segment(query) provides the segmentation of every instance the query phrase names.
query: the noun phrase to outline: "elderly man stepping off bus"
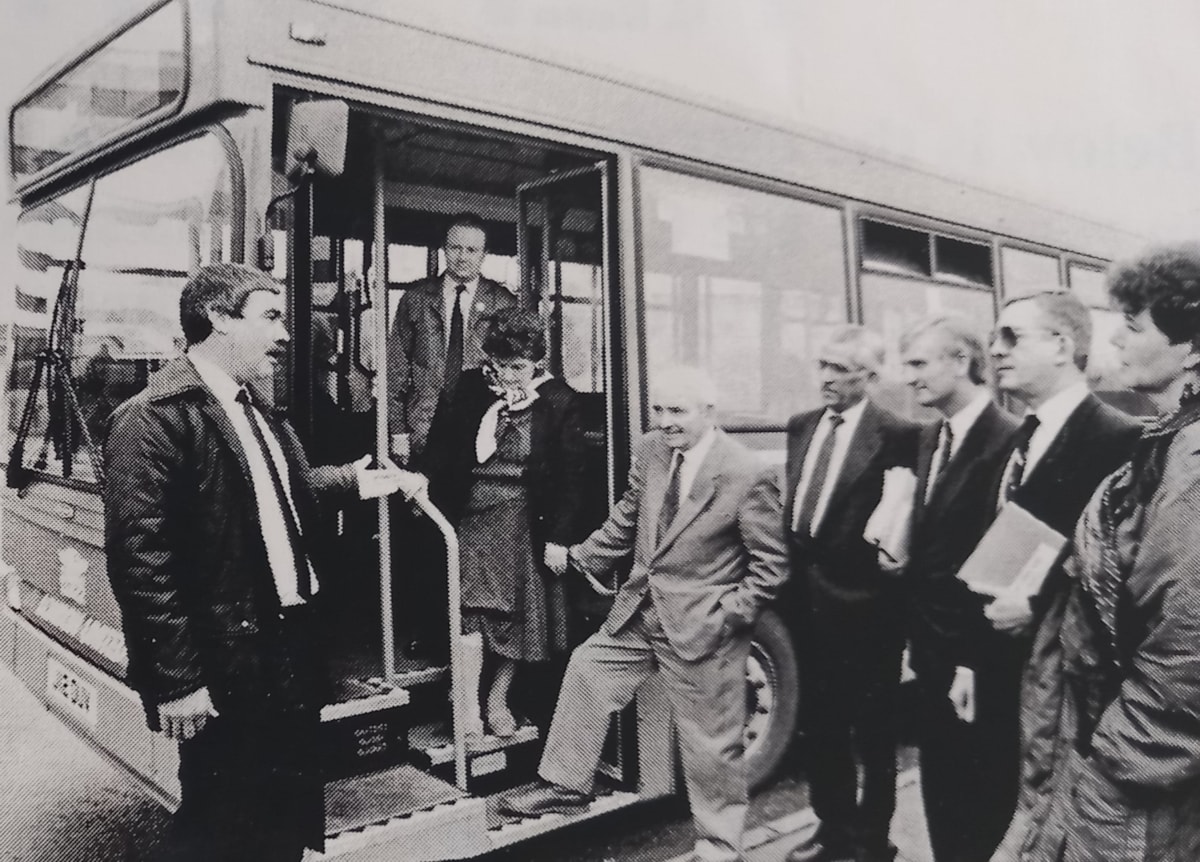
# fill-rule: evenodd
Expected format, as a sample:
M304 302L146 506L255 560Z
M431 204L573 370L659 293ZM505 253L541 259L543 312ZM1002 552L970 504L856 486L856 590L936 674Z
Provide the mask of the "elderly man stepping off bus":
M652 672L661 671L678 726L686 779L697 832L696 860L739 860L748 793L742 741L745 718L745 667L753 622L786 578L786 557L780 532L781 504L775 473L715 426L715 390L709 378L697 369L677 368L658 375L652 407L657 428L643 439L634 456L627 490L605 523L580 545L547 547L546 564L561 575L571 568L593 575L601 574L632 552L633 566L602 629L580 646L571 657L540 766L541 786L503 801L501 811L520 816L579 810L592 799L596 771L611 716L626 706Z

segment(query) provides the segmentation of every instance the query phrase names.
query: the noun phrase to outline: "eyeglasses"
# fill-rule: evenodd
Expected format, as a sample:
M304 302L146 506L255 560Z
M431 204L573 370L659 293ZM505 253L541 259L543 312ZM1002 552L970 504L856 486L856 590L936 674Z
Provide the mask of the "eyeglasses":
M999 344L1007 349L1012 349L1019 343L1027 339L1032 335L1039 333L1056 337L1061 335L1060 331L1044 328L1018 329L1006 326L1002 326L993 331L990 341L991 344Z

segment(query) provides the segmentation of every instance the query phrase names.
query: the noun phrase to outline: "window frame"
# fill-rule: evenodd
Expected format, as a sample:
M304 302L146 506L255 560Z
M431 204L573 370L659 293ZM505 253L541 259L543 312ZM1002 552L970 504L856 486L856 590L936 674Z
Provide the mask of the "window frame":
M857 274L854 270L856 243L849 234L846 216L848 201L844 197L758 175L643 150L631 154L634 287L632 301L636 314L637 365L640 375L638 394L642 433L651 429L649 347L647 337L647 304L643 176L646 169L658 170L685 177L718 183L741 190L767 194L797 202L827 207L841 216L841 232L844 281L842 295L846 322L852 323L861 316L857 300ZM786 419L781 422L743 422L726 428L733 433L776 433L786 430Z
M53 177L61 175L94 158L118 142L129 139L147 129L181 113L191 91L192 77L193 37L190 6L187 0L161 0L138 14L114 32L107 35L64 65L50 71L24 93L8 112L8 173L14 192L19 195L41 186ZM16 143L14 135L17 110L90 60L141 23L170 5L179 5L182 21L182 50L183 74L178 97L171 102L143 116L133 119L94 141L83 149L70 152L39 170L19 176L16 170ZM112 169L106 167L105 172L95 173L82 179L77 185L99 178Z
M229 169L231 225L230 260L236 263L245 263L246 184L243 161L234 138L228 129L222 123L214 123L168 138L153 146L126 157L69 185L59 187L24 202L20 211L24 212L114 175L134 164L147 160L176 147L212 135L224 151ZM78 490L96 492L99 488L99 482L94 473L89 478L79 478L77 474L69 478L29 466L31 481L57 485ZM16 443L15 428L3 429L5 446L0 446L0 471L7 468L12 446ZM4 398L10 394L6 364L4 382ZM84 260L86 264L86 234L84 240ZM85 278L87 270L85 265L81 278ZM10 354L7 358L9 365L14 357ZM11 427L13 417L8 417L7 421Z

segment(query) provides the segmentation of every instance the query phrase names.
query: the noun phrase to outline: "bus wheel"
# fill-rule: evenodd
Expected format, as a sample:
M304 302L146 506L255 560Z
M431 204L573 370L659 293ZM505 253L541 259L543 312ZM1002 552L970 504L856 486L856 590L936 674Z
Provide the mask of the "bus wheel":
M755 627L746 669L747 720L744 732L744 741L749 787L752 792L762 788L779 766L795 734L800 696L796 654L787 628L776 612L768 610L761 615Z

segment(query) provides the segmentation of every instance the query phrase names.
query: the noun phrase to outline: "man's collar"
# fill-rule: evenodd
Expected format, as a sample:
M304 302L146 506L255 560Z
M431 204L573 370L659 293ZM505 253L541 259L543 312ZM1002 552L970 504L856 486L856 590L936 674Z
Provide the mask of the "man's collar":
M832 413L839 413L846 423L855 423L859 421L865 411L868 399L864 397L858 402L852 406L841 411L837 411L830 407L826 407L822 417L823 419L827 419Z
M969 402L948 420L955 439L961 441L971 429L982 413L992 401L991 397L986 389L981 389Z
M673 454L677 451L684 459L693 463L701 463L712 447L716 439L716 431L715 427L709 427L694 445L686 450L673 450Z
M201 380L218 400L224 403L231 403L235 401L239 392L244 388L226 371L213 362L190 350L185 356L192 364Z
M469 281L461 281L453 277L450 273L446 272L443 276L442 282L443 290L451 292L454 292L459 284L464 284L467 294L474 294L478 287L480 280L480 276L477 276L473 279Z
M1035 413L1042 425L1058 426L1064 423L1074 411L1089 395L1090 391L1085 381L1081 381L1067 387L1048 399L1036 411L1026 411Z

